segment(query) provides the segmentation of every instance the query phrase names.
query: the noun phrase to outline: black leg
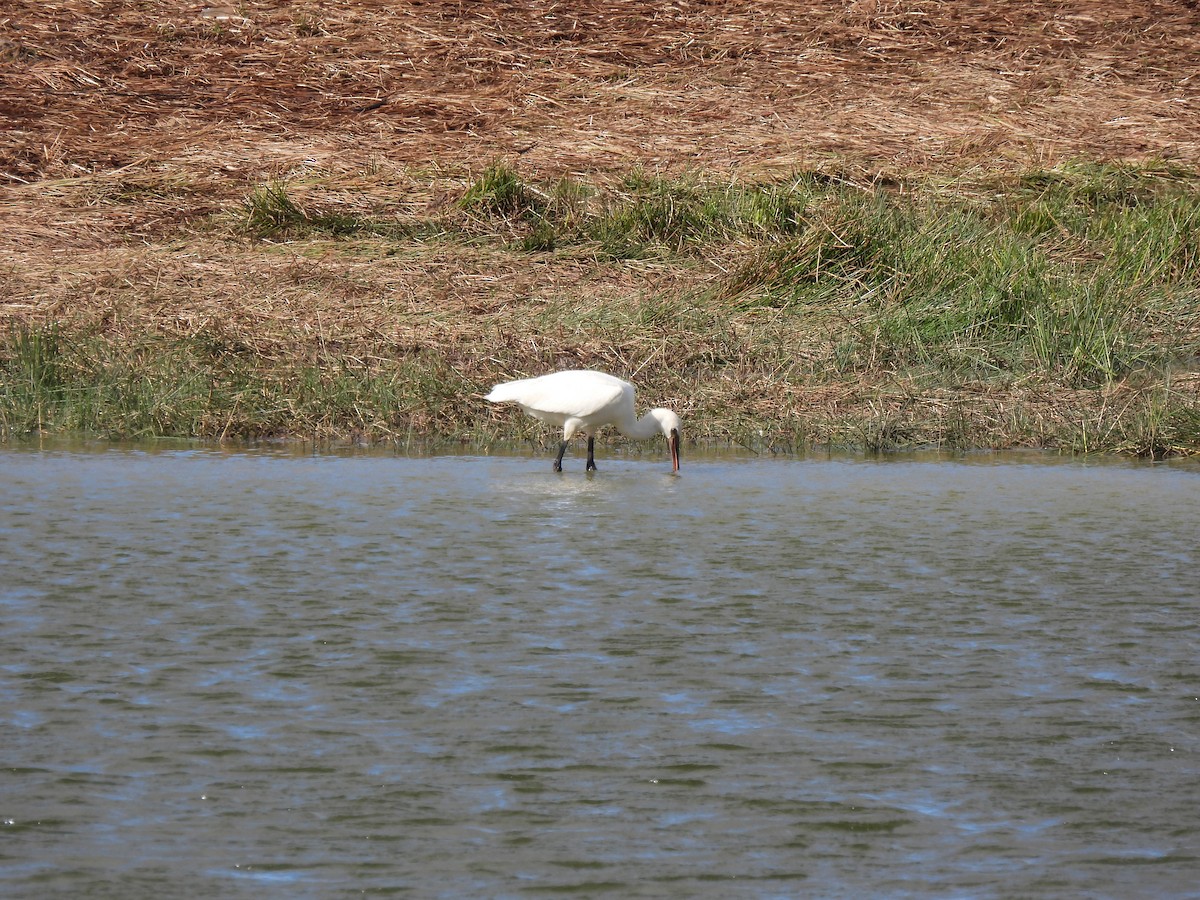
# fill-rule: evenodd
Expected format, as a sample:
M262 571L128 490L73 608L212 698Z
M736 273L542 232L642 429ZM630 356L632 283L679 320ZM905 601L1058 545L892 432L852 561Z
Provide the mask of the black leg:
M562 460L568 445L568 442L564 440L560 445L554 465L554 472L562 472Z
M594 458L594 437L589 434L587 448L587 463L586 467L587 471L596 471L597 469Z

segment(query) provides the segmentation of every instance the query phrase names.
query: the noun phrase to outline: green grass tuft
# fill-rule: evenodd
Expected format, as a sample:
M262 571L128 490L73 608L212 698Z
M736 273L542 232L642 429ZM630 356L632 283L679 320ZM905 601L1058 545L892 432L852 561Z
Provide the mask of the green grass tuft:
M517 221L537 221L546 206L545 195L526 184L516 172L506 166L496 164L485 171L481 177L468 188L459 204L463 209Z
M374 224L352 214L307 209L292 198L285 183L274 183L256 188L243 204L241 220L242 229L248 234L261 238L297 237L316 234L346 237L366 232L373 233L377 230Z

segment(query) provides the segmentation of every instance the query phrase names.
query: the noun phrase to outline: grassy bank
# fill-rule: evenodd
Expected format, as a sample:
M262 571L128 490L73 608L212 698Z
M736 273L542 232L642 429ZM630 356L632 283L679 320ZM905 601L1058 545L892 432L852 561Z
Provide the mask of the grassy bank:
M902 180L817 171L764 182L659 177L636 170L617 180L537 179L500 165L469 178L374 169L352 177L309 173L251 187L240 197L204 204L197 185L154 182L153 172L115 185L87 178L61 188L118 211L151 201L185 210L148 241L110 244L51 273L37 260L20 260L12 273L21 314L0 335L0 430L7 439L35 431L78 430L111 435L292 436L481 444L542 434L526 420L481 402L494 381L569 367L599 367L636 380L645 402L675 406L693 438L784 451L820 445L885 449L927 445L961 448L1026 446L1155 454L1200 452L1200 176L1184 169L1079 165L1010 176Z

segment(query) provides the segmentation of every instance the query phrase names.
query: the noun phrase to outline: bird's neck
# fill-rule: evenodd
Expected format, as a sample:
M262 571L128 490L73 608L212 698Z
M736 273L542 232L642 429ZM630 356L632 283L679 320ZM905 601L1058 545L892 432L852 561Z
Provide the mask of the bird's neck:
M658 420L649 412L635 420L632 416L617 423L617 428L628 437L635 440L646 440L659 434L661 429Z

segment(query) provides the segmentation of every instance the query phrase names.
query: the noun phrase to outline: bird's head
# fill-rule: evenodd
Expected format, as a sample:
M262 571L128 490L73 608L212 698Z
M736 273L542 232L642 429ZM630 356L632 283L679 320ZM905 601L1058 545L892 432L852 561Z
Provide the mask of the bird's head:
M652 409L650 414L654 417L669 445L672 459L673 473L680 469L679 454L682 431L681 419L672 411L664 408Z

